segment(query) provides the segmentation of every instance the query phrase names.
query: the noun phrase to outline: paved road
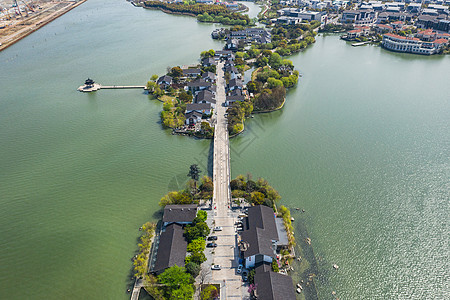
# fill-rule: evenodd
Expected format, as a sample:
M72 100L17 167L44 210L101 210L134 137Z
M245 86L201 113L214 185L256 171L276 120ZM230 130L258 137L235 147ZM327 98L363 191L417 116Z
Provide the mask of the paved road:
M230 165L229 140L227 126L227 120L225 116L226 108L223 104L225 103L225 84L223 68L224 63L219 63L217 67L217 81L216 110L217 114L216 119L214 141L214 167L213 171L214 191L214 197L215 217L214 215L215 226L220 226L224 229L215 233L218 237L217 244L214 255L214 264L218 264L222 266L222 270L212 272L214 282L221 283L222 287L222 293L221 298L226 299L242 299L245 292L240 275L236 274L237 263L236 246L236 234L234 224L235 220L229 207L230 201Z

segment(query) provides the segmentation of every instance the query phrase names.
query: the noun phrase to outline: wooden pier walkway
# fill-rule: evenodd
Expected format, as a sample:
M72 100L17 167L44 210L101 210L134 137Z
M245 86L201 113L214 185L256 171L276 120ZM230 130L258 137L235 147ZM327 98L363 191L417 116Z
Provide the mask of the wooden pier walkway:
M146 89L146 86L141 85L125 86L120 85L104 86L96 83L90 86L84 85L80 86L77 90L83 92L91 92L96 91L102 89Z
M119 86L113 85L115 86L102 86L99 88L104 89L143 89L147 87L145 86Z

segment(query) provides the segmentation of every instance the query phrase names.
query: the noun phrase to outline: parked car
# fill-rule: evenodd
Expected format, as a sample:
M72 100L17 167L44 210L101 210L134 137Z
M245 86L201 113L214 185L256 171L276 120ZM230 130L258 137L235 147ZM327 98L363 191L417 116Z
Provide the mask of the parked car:
M243 269L243 265L241 264L240 264L237 269L237 273L240 274L241 273Z
M213 265L212 267L211 265L211 270L221 270L221 266L219 265Z
M247 282L248 278L248 272L247 271L243 271L242 273L242 277L244 282Z
M221 231L224 229L220 226L216 226L216 228L215 226L213 230L216 231Z
M205 246L211 248L217 247L217 244L215 243L209 243Z
M218 239L218 237L216 236L210 236L206 239L209 241L213 241Z

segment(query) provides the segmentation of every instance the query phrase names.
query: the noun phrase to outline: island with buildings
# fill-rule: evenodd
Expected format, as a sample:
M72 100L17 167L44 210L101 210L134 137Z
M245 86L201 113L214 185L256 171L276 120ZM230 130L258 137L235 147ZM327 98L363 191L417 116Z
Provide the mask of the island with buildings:
M296 259L294 234L289 209L283 206L278 206L281 197L264 179L252 180L250 176L245 177L241 175L229 183L232 193L231 201L223 209L228 216L225 220L218 216L218 203L213 199L211 178L203 177L200 181L190 180L184 190L171 192L161 199L162 217L157 226L147 222L142 228L144 232L141 239L140 252L134 259L134 265L137 287L143 288L155 299L185 298L212 299L231 297L224 282L231 279L235 282L236 288L233 293L243 299L296 299L296 294L307 293L312 287L311 283L294 285L290 276L292 260ZM142 264L142 258L146 256L147 265ZM224 266L224 260L232 262Z

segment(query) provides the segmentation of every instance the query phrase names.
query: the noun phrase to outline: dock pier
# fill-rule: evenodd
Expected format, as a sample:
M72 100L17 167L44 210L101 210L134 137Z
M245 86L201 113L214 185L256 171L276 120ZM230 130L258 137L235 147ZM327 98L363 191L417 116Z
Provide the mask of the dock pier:
M118 85L104 86L100 84L94 82L92 79L88 78L85 82L85 84L79 87L77 90L81 92L91 92L96 91L102 89L146 89L146 86L142 85L132 85L128 86Z

